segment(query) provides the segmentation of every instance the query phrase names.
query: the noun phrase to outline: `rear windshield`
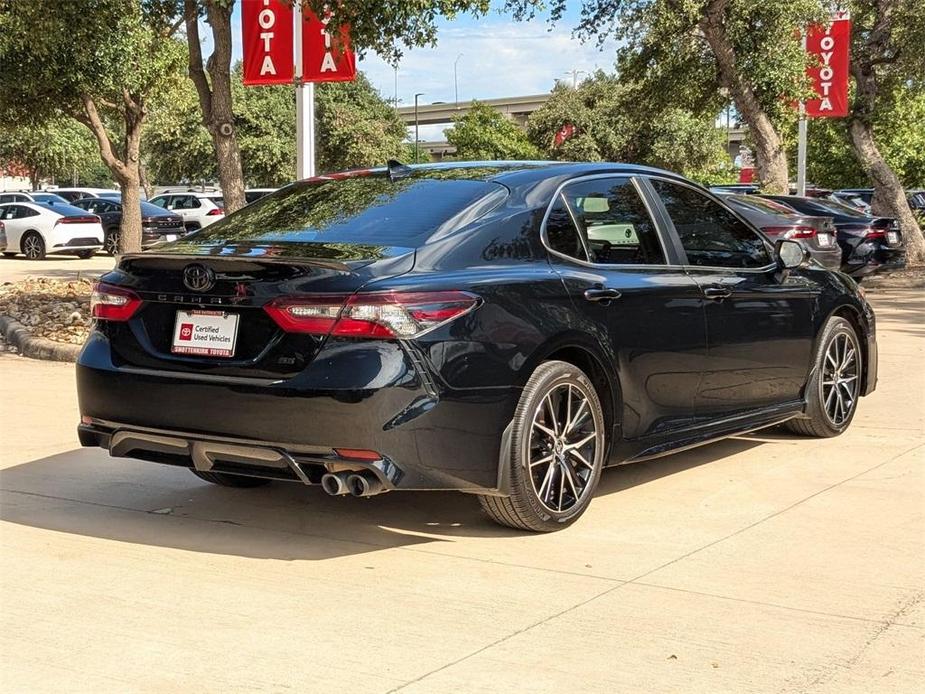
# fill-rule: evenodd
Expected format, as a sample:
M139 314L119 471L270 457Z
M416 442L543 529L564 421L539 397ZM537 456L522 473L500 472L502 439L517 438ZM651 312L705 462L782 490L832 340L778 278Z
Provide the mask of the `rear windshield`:
M866 218L864 214L857 209L843 203L830 200L813 199L812 204L819 210L833 214Z
M731 196L732 201L745 208L749 208L753 210L770 214L783 214L787 215L794 214L792 210L784 205L774 201L761 198L754 196L737 196Z
M268 195L215 223L185 238L186 244L206 245L244 243L269 244L316 242L350 243L412 248L420 246L435 233L452 231L476 219L495 207L507 196L507 188L499 184L480 180L412 176L392 181L388 177L367 175L340 179L296 183Z

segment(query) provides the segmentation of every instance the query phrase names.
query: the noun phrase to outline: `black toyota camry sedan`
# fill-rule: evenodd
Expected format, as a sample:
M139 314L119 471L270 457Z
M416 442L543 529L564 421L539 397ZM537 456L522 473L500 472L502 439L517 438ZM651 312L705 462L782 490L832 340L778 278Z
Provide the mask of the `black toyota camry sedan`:
M878 373L873 311L852 279L817 265L798 242L783 239L773 246L742 217L704 189L668 172L631 165L524 162L405 166L392 161L388 167L318 177L290 185L196 233L148 252L124 256L94 289L92 307L95 325L77 363L81 442L119 456L189 467L199 478L225 486L252 487L277 479L319 485L329 494L361 497L399 490L456 490L476 494L488 515L500 524L547 532L570 524L588 508L604 467L643 460L781 422L800 435L827 437L842 433L853 420L859 397L873 391Z

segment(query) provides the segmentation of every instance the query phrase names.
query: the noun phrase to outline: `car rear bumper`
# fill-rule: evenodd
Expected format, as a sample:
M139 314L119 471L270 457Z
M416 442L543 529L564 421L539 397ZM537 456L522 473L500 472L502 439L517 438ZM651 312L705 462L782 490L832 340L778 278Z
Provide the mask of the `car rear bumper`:
M103 447L113 455L201 468L214 462L213 470L316 483L326 471L369 470L379 477L387 489L436 489L499 493L499 461L505 454L505 431L513 415L519 393L515 387L464 391L439 388L400 344L386 343L395 351L388 355L375 349L353 354L351 364L339 364L320 355L303 371L289 380L235 378L115 366L107 337L95 331L83 348L77 364L77 385L82 423L78 431L82 445ZM380 459L361 461L337 453L335 449L356 449L379 452ZM344 368L362 385L343 387ZM229 454L213 455L213 450L232 450ZM339 377L331 378L331 369L341 369Z
M810 248L811 257L828 269L837 270L841 269L842 259L842 252L840 248L836 246L834 248L828 249Z

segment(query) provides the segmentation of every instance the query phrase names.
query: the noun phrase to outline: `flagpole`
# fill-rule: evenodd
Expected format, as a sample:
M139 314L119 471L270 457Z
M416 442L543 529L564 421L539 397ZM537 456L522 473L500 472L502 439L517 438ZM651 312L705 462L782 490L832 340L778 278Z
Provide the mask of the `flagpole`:
M314 84L310 82L303 82L302 64L303 46L303 32L302 7L301 2L296 2L294 9L294 64L296 91L296 149L297 153L296 174L298 180L315 176Z

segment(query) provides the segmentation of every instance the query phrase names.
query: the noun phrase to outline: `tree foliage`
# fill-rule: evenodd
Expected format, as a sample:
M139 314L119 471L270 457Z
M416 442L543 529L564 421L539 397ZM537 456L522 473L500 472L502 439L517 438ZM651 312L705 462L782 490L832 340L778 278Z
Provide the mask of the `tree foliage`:
M776 125L791 101L805 94L807 83L805 77L806 58L795 29L822 16L819 0L603 0L584 0L576 33L583 38L615 39L619 42L618 67L621 77L637 84L651 111L657 114L661 108L680 108L698 114L713 106L718 113L724 100L732 100L742 118L748 123L755 143L758 172L769 188L786 189L788 174L783 142ZM561 19L567 1L555 0L551 3L553 20Z
M57 117L34 125L0 124L0 169L18 165L27 172L33 188L37 188L41 180L49 179L69 182L82 174L85 181L88 171L92 171L99 162L99 153L89 132L77 122L67 117Z
M172 34L179 25L175 17L175 4L170 0L102 0L54 3L54 7L28 0L2 0L0 10L0 121L35 125L65 114L86 125L96 138L101 158L121 185L126 212L122 217L121 239L126 250L140 249L141 225L139 201L139 144L149 96L165 81L178 75L182 53Z
M599 71L575 88L560 84L553 91L550 99L528 121L529 138L550 158L563 160L622 161L645 164L673 170L705 183L727 179L732 166L725 148L725 133L715 126L715 113L708 111L697 113L676 105L654 108L639 95L643 87L636 83L622 80L616 75ZM573 134L560 143L556 142L556 133L565 125L574 126Z
M877 124L891 108L897 88L908 87L921 90L925 78L925 52L922 48L925 37L925 4L918 0L853 0L848 3L853 22L850 68L854 87L848 124L848 130L856 159L874 186L872 206L875 213L897 218L904 233L909 261L918 264L925 263L925 237L909 206L900 178L888 160L883 134L877 132Z
M873 130L883 157L906 188L925 188L925 114L925 90L912 86L902 85L894 89L873 119ZM844 119L823 118L810 121L808 125L807 180L818 186L835 189L839 188L870 187L870 182L853 149L847 123ZM792 162L796 160L796 140L791 143L789 154Z
M473 101L467 113L456 120L451 128L445 131L448 143L456 148L456 158L463 160L528 160L541 158L540 150L530 142L525 132L514 122L496 110L481 102Z
M316 91L316 163L319 172L384 164L388 158L404 158L406 127L391 107L360 72L354 82L318 84ZM295 179L295 105L293 88L289 85L246 87L241 82L240 66L236 66L232 75L234 126L240 150L244 182L251 187L276 187ZM196 93L188 79L174 83L152 111L151 119L144 141L144 152L149 174L160 183L212 181L217 180L218 170L209 134L203 126Z

